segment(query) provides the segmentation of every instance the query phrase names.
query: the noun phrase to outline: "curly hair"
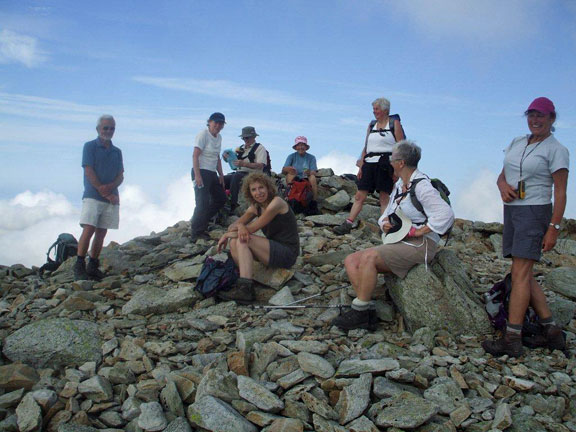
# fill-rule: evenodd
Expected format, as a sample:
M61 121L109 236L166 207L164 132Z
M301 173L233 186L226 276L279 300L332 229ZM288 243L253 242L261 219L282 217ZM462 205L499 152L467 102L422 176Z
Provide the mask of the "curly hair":
M267 203L268 203L278 194L276 186L273 181L271 177L267 175L262 172L252 172L247 176L243 179L242 186L242 193L245 197L246 201L253 205L257 205L258 204L253 198L250 191L250 184L257 182L265 186L268 192Z

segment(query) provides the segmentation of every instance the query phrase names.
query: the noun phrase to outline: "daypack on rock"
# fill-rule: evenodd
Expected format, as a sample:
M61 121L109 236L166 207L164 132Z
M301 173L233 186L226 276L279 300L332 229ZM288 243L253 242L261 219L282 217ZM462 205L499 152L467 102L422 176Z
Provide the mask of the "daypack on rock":
M225 262L216 260L209 256L205 260L196 284L195 289L197 291L206 297L214 296L217 292L230 290L234 285L239 277L239 273L231 256L229 256Z
M244 156L243 152L237 152L237 158L242 160L247 158L250 163L254 163L255 159L255 153L257 149L261 144L259 143L254 143L250 149L247 155ZM267 160L263 170L264 173L270 176L271 174L271 161L269 153L266 149L266 156Z
M68 233L61 233L53 244L49 247L47 254L47 262L39 269L40 275L45 271L54 271L65 261L69 258L77 255L78 243L74 236ZM50 254L53 249L55 249L55 255L53 260L50 256Z
M485 308L491 323L496 330L503 330L506 326L508 315L508 310L512 285L511 273L508 273L503 280L496 282L490 290L484 294ZM539 319L533 308L529 307L526 312L522 330L523 337L542 333L541 325L538 323Z
M313 198L312 188L310 182L306 179L295 179L288 185L288 189L286 197L288 203L295 213L305 213L309 206L309 205Z
M419 212L423 213L426 218L425 223L428 221L428 217L425 212L421 203L418 199L415 192L416 186L419 183L426 178L419 178L412 181L411 186L409 190L409 194L413 205ZM450 192L448 188L440 179L436 178L428 179L432 185L440 194L443 200L451 206L451 203L449 198ZM448 230L440 235L443 236L449 236L452 229L452 225Z

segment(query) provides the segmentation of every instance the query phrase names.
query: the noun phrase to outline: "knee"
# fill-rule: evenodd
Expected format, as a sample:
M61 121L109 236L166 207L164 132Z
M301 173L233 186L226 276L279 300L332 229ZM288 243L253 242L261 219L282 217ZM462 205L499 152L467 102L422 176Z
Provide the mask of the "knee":
M357 252L347 256L344 261L344 265L347 270L354 270L359 267L360 260L360 256L361 252Z
M358 191L355 195L355 201L361 203L363 203L365 200L367 196L367 193L364 191Z

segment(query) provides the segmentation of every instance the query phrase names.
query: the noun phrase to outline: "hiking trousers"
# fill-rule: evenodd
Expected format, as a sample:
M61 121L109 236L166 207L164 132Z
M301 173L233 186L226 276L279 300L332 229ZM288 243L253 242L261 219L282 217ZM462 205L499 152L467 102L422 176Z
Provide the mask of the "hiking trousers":
M238 206L238 200L239 194L244 177L250 173L248 172L238 171L233 174L231 179L230 190L231 208L233 209Z
M224 205L226 201L226 194L222 186L219 181L217 173L213 171L200 169L203 182L203 187L194 187L196 205L194 211L191 222L191 231L192 235L196 235L206 231L210 220ZM194 182L194 172L192 169L192 179Z

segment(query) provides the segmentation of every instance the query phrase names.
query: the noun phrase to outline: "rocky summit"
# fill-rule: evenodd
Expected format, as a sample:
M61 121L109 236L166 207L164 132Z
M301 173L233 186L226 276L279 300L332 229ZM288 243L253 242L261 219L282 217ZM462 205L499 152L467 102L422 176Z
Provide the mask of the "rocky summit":
M0 431L165 431L272 432L471 431L576 431L575 333L576 287L576 220L564 220L560 242L535 268L558 323L565 327L568 343L567 352L528 348L521 358L493 357L482 350L481 342L493 333L481 300L482 294L505 275L511 263L501 257L502 225L458 220L450 237L430 266L415 266L404 280L380 275L376 292L377 331L340 331L330 323L354 297L341 260L351 252L376 245L381 241L376 222L379 212L377 199L370 196L362 212L360 226L346 236L333 235L331 227L342 222L353 199L355 183L320 169L320 202L323 214L298 218L302 255L293 269L273 271L260 266L256 267L257 306L279 306L317 294L328 293L302 303L322 307L291 309L244 306L203 297L193 290L205 257L215 254L215 244L225 228L214 224L210 241L189 242L189 222L180 222L164 231L106 247L100 259L108 276L100 282L72 280L73 258L51 274L38 275L37 269L20 265L0 266L0 330L3 357L0 361Z

